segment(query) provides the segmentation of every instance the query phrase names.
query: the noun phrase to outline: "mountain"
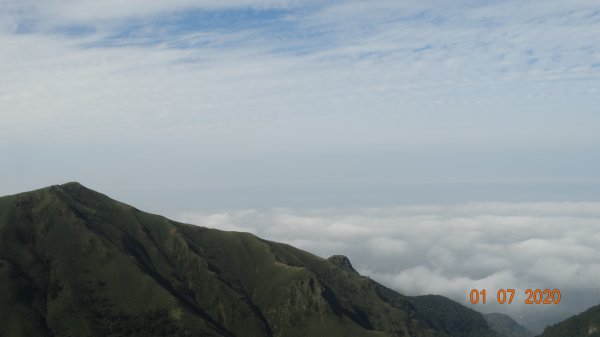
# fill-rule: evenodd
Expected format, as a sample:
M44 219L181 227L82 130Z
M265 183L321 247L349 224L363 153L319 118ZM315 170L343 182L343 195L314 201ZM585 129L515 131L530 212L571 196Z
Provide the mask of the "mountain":
M548 327L544 331L539 337L600 337L600 305L597 305L580 314L571 317L561 322Z
M496 313L489 313L484 315L484 317L487 322L488 326L493 330L497 332L506 337L532 337L535 335L526 328L518 323L509 316L504 314Z
M347 257L339 256L324 259L288 245L264 240L248 233L228 232L180 223L144 212L75 183L68 183L25 193L0 198L0 337L125 336L193 336L250 337L339 336L370 337L398 336L429 337L466 336L497 337L480 314L440 296L418 297L404 296L356 272Z

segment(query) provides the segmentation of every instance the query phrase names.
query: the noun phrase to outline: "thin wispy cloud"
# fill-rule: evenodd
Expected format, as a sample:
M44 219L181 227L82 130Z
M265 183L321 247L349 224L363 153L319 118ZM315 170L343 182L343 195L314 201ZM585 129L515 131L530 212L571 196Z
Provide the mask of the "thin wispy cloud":
M550 108L560 101L594 100L600 73L596 28L598 15L591 3L577 2L569 7L541 5L534 2L523 4L528 8L517 11L508 3L442 5L438 2L426 2L416 5L403 2L379 2L345 1L317 7L293 2L222 2L155 1L141 7L137 1L128 1L118 7L104 2L49 1L7 5L10 13L2 20L9 26L31 26L19 35L4 32L10 50L3 58L3 74L27 65L28 72L18 71L18 78L34 77L39 86L49 87L52 77L42 73L34 73L36 62L46 68L63 71L63 84L76 88L81 83L67 78L87 79L105 67L113 68L104 76L115 81L115 92L128 92L136 80L160 83L166 80L159 75L166 70L170 80L178 81L178 72L170 73L173 67L195 77L193 83L182 81L179 101L190 106L209 95L196 92L199 86L211 86L219 79L227 87L243 76L261 91L238 96L251 90L246 87L234 88L226 101L237 104L220 110L247 115L268 110L292 113L295 109L286 108L269 100L261 109L245 109L253 100L276 96L296 107L298 95L305 102L295 115L333 113L374 113L427 112L445 110L478 115L485 108L516 117L514 103L536 109ZM77 17L94 28L82 37L68 35L79 28L66 29ZM173 108L167 113L186 124L196 124L192 114ZM153 92L146 90L130 96L131 104L137 103L153 96ZM74 69L70 55L93 60ZM214 78L207 74L241 72L242 76ZM148 100L143 110L151 113L161 109ZM92 96L100 92L102 82L86 89ZM30 84L11 81L12 91ZM105 17L123 20L113 24L101 24ZM246 28L237 22L247 22L253 18L258 24ZM205 109L205 113L221 118L222 112ZM283 7L286 14L263 14ZM61 107L61 112L74 110L79 106ZM227 14L230 10L248 12L243 15ZM307 105L305 101L316 101L322 106ZM105 101L117 98L110 92ZM170 53L171 59L156 59ZM133 81L122 81L120 76L126 76ZM50 26L36 25L48 21ZM117 107L104 110L117 111Z

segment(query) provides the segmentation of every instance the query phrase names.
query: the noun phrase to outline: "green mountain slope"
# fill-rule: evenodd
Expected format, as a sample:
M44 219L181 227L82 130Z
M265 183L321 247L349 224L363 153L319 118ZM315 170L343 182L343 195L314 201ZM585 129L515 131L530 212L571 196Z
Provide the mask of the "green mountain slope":
M539 337L600 337L600 305L597 305L580 314L571 317L561 322L546 328L544 332Z
M493 336L480 315L454 316L468 309L442 297L427 301L406 297L358 274L344 257L336 256L326 260L287 245L264 240L247 233L227 232L179 223L143 212L73 182L30 192L0 198L0 337L39 336L253 336L329 336L375 337L380 336ZM434 309L436 301L444 304L444 309Z
M484 314L484 317L487 322L489 327L493 330L497 332L506 337L532 337L534 334L526 328L518 323L509 316L504 314L496 313L490 313L488 314Z

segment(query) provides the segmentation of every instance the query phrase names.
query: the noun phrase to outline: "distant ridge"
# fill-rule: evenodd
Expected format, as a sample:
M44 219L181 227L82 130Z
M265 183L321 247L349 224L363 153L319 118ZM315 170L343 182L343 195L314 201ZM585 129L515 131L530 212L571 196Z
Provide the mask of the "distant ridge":
M504 314L496 313L483 314L485 318L490 328L507 337L532 337L535 335L533 333L523 326L519 324L509 316Z
M277 336L377 337L392 336L430 337L499 337L497 333L488 328L482 315L444 297L406 297L358 274L345 256L324 259L285 244L268 241L247 233L228 232L180 223L144 212L89 189L78 183L72 182L34 191L0 198L0 337L123 336L207 336L248 337Z

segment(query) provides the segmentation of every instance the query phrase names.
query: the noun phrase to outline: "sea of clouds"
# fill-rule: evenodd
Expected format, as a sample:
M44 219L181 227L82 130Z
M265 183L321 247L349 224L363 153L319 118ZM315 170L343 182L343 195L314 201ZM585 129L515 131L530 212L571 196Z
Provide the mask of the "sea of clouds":
M600 302L600 290L597 285L600 275L600 203L582 202L543 202L539 203L470 203L450 205L426 205L355 209L299 210L286 209L260 210L243 210L209 214L193 212L182 214L180 221L226 230L250 232L267 239L288 243L324 257L334 254L346 254L360 272L405 294L442 294L471 307L467 293L472 289L487 289L489 303L473 307L483 312L501 312L509 314L520 322L538 331L546 325L565 318ZM560 289L562 298L560 305L524 305L524 292L528 289ZM515 288L517 293L513 304L494 305L497 289Z

